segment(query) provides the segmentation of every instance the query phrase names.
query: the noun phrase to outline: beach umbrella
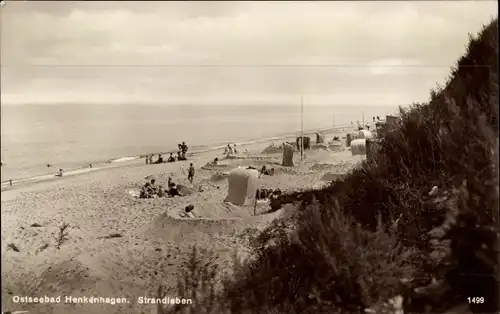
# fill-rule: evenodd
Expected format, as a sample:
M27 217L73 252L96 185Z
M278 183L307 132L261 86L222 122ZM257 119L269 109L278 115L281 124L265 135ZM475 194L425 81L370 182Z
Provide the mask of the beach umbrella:
M150 180L155 179L156 181L156 177L153 175L149 175L144 178L146 180Z

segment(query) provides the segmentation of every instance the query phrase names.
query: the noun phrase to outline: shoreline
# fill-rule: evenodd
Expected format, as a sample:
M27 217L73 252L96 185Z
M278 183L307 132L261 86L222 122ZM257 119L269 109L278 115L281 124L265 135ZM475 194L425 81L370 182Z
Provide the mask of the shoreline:
M149 155L164 155L169 154L173 151L160 151L141 154L136 156L124 156L106 160L107 161L88 162L82 163L86 166L82 166L65 170L63 178L77 175L111 168L124 167L140 164L144 164L144 158ZM16 178L12 178L12 186L10 186L9 180L3 180L0 186L2 192L14 189L25 185L38 183L60 179L60 177L55 176L56 171L50 173L28 177ZM264 143L287 139L291 137L295 137L300 135L302 131L280 134L274 136L238 142L231 142L231 144L235 144L239 147L242 147L254 144ZM223 143L215 143L211 145L197 146L191 147L188 156L194 157L198 155L224 149L227 144L227 140ZM351 124L325 128L304 130L304 136L311 136L318 132L328 133L335 132L348 128L352 128ZM91 168L87 167L90 163L94 166Z

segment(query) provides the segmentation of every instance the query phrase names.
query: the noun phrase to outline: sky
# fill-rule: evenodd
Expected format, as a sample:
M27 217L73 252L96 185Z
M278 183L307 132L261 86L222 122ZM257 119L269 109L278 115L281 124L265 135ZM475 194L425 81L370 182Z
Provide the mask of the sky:
M1 36L1 104L53 104L57 103L112 104L128 103L183 104L296 104L303 95L305 103L336 105L399 105L428 100L430 89L444 82L452 66L465 51L469 33L476 34L497 15L497 1L409 1L255 2L157 2L137 1L131 2L25 1L7 2L0 8Z

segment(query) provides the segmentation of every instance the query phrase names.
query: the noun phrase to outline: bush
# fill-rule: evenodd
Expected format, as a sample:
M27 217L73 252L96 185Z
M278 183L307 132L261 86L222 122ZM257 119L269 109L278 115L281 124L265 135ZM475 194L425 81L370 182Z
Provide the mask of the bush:
M408 109L400 109L399 128L386 135L372 161L363 163L339 181L335 181L327 188L283 195L277 201L282 203L302 202L297 226L291 232L289 226L278 226L270 245L256 246L256 257L242 266L234 280L225 281L220 303L231 313L255 313L275 311L281 313L346 313L359 312L371 304L405 291L398 279L405 277L412 279L412 284L425 285L433 278L448 285L461 301L474 296L485 297L485 303L471 306L474 312L496 312L498 300L497 284L495 280L498 214L498 185L496 161L492 153L498 151L498 46L497 22L496 18L477 38L471 37L466 55L460 59L450 75L446 87L431 91L431 101L427 104L414 104ZM438 186L447 202L437 202L428 193L433 186ZM441 299L439 307L431 311L443 311L453 306L456 300ZM446 225L445 237L433 238L432 233ZM436 254L439 246L443 249L443 253Z

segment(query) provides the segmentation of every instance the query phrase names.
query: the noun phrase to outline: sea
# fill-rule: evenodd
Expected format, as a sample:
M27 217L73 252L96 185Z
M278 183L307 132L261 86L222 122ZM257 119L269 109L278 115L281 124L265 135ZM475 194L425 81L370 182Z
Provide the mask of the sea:
M59 104L59 105L1 105L1 182L29 178L54 173L60 168L65 170L80 169L92 164L126 161L151 153L177 152L177 144L185 141L191 151L206 151L219 148L229 143L242 144L296 133L301 131L301 105L295 105L154 105L126 104L116 105ZM397 106L352 106L304 105L303 124L306 131L326 129L343 125L347 126L362 120L371 121L373 117L396 113L398 110Z

